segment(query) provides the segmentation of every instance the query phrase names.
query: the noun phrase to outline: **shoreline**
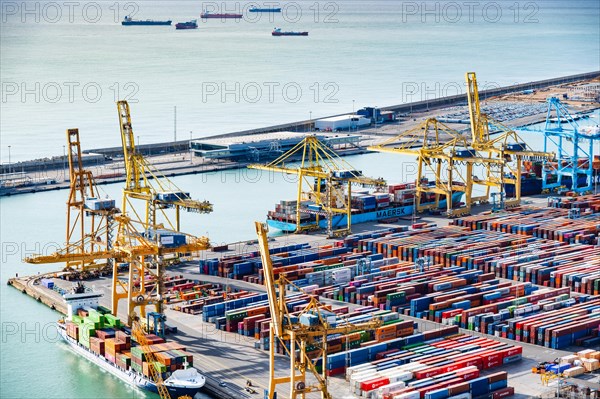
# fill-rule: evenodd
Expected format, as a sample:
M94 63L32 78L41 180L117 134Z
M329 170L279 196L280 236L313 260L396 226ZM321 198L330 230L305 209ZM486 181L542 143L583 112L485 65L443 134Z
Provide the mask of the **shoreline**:
M68 172L66 159L60 156L0 165L0 197L65 189L69 188ZM338 150L339 156L345 156L369 153L366 148L372 143L411 128L425 118L439 117L440 112L466 103L466 94L462 94L379 108L385 111L396 111L399 117L397 122L372 125L349 133L359 134L363 136L363 143L358 147ZM251 161L209 160L193 155L189 149L190 139L181 141L139 145L139 150L152 164L159 165L163 176L170 177L245 168ZM83 154L89 154L89 158L83 159L84 168L92 171L98 186L126 181L121 146L86 150ZM525 94L524 91L533 90L545 91L552 87L600 78L600 71L567 76L486 90L480 92L481 101L490 100L508 94ZM235 132L206 137L201 140L234 138L285 131L316 133L313 129L314 119L255 129ZM535 115L511 120L508 124L515 126L527 126L544 121L547 113L540 113ZM587 114L599 108L596 103L590 102L586 108L578 110L577 114ZM496 101L507 101L504 97ZM11 185L10 181L17 182Z

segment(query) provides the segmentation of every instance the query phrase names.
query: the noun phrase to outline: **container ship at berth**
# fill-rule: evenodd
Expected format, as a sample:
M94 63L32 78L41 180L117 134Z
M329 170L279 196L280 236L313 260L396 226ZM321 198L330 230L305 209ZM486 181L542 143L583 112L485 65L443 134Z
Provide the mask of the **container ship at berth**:
M388 185L388 192L369 192L369 190L352 190L352 202L351 224L355 224L376 221L386 221L396 219L400 217L409 217L413 214L415 194L415 184L407 184ZM297 206L298 202L294 200L284 200L277 204L275 211L269 211L267 217L267 224L271 227L286 232L292 232L296 231ZM315 201L305 200L300 202L300 210L301 226L314 224L316 220L315 214L321 210L319 205L315 205ZM333 216L332 224L334 228L348 224L346 214L338 214ZM457 191L453 193L452 198L453 205L459 205L464 192ZM421 205L426 205L435 201L435 193L423 196ZM320 228L327 228L328 221L322 217L319 221ZM439 204L440 209L446 208L446 200L440 199ZM436 182L428 182L430 186Z
M524 169L522 170L521 185L521 196L528 196L542 194L543 188L543 173L547 173L552 170L558 168L558 162L553 162L549 163L549 170L544 172L542 162L530 162L524 162ZM512 199L515 195L515 186L508 183L505 187L506 196ZM577 186L581 187L586 185L587 177L584 173L577 176ZM567 187L572 187L572 176L565 175L562 179L561 184ZM600 171L600 157L596 156L593 161L593 168L596 172L596 176ZM552 184L557 182L557 178L556 174L549 173L547 176L547 183ZM586 157L579 160L580 166L587 166L589 161ZM561 161L562 168L567 166L567 161ZM594 179L598 180L597 175Z
M147 334L146 339L151 345L143 347L133 342L130 330L123 326L118 318L110 314L109 310L98 305L99 293L85 292L82 285L72 293L63 295L68 308L67 319L58 321L58 331L62 338L75 352L133 387L157 393L158 389L151 377L150 367L155 367L161 373L165 386L173 398L187 395L193 397L199 392L206 382L205 377L192 367L193 359L192 355L186 352L183 345L173 342L168 342L153 334ZM151 351L157 361L153 365L147 362L146 356Z

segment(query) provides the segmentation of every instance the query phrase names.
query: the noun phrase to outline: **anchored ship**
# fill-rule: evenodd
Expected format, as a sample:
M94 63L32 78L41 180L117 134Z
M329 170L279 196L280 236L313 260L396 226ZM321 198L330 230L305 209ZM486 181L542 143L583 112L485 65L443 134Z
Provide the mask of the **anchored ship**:
M57 324L60 336L75 352L133 387L153 392L158 392L156 384L150 377L149 367L154 367L161 372L165 386L173 398L187 395L194 397L206 383L205 377L190 365L194 361L181 344L166 342L161 338L149 333L146 338L154 344L148 347L132 344L131 336L116 317L107 312L108 310L98 305L98 301L102 294L86 291L81 284L73 292L63 296L68 308L67 320L60 320ZM160 364L151 364L145 361L146 351L152 351Z
M308 36L308 32L306 31L301 32L289 31L282 31L281 28L275 28L272 32L272 36Z
M122 22L123 27L124 26L143 25L158 26L163 26L167 25L170 26L172 22L171 20L164 21L148 20L135 20L128 16L126 16Z
M410 217L414 212L415 184L388 185L388 192L381 192L369 193L368 190L352 192L352 203L351 224L355 224L374 221L385 221L402 217ZM288 201L284 200L277 204L275 211L269 211L267 217L267 224L271 227L286 232L294 232L297 228L297 216L298 202L294 200ZM324 216L324 212L314 201L306 200L300 202L300 212L301 226L308 226L316 223L316 216L320 214L319 227L327 229L328 221ZM334 228L347 225L347 214L334 214L332 218L332 224ZM422 198L421 205L427 205L435 202L435 194L427 194ZM454 192L452 196L452 205L458 205L463 195L463 192ZM446 208L446 200L439 200L439 209Z
M201 14L201 18L206 19L215 19L219 18L230 19L239 19L243 17L243 15L242 14L230 13L214 13L206 11Z
M276 13L281 12L281 8L262 8L252 7L254 8L250 8L249 12L256 12L254 13L261 12L272 12Z
M178 23L175 25L177 30L194 29L198 29L197 20L192 20L188 22L182 22Z

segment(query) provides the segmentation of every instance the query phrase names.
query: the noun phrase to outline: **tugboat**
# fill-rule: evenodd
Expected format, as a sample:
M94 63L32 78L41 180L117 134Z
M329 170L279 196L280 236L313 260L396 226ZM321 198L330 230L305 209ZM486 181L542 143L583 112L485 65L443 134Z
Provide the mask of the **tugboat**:
M166 26L166 25L170 26L172 22L171 20L164 21L146 20L135 20L133 19L129 16L125 16L124 20L122 21L122 25L125 26L143 25L158 26Z
M281 28L275 28L272 32L272 36L308 36L308 32L304 31L304 32L284 31L281 30Z
M281 12L281 8L261 8L253 7L248 11L251 12L272 12L277 13Z
M204 19L216 19L220 18L227 19L239 19L243 17L243 15L242 14L230 13L212 13L208 11L206 11L201 14L201 18Z
M176 24L175 26L177 30L192 29L198 29L197 20L192 20L188 22L181 22Z

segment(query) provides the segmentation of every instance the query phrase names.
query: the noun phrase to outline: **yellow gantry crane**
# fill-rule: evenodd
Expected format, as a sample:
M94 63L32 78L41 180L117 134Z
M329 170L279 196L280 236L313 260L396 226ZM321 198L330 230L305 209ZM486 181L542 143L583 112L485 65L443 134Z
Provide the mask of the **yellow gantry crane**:
M78 254L93 253L99 251L103 248L110 250L113 240L114 216L120 212L115 206L115 201L108 198L101 198L91 171L84 169L80 138L78 129L68 129L67 133L70 186L67 204L66 249L68 253ZM66 269L74 269L82 271L88 269L110 267L110 259L98 263L95 258L86 260L66 261Z
M471 131L471 147L477 151L487 153L488 157L505 161L486 164L485 175L482 179L474 179L474 184L484 185L485 194L476 200L489 201L491 188L495 187L499 188L500 193L504 193L504 188L507 183L515 186L515 199L506 200L506 206L515 206L520 204L521 190L521 179L523 160L551 160L555 157L553 153L534 151L520 138L516 132L481 111L476 75L474 72L466 72L467 92ZM489 132L491 127L493 131Z
M122 208L123 214L131 209L140 221L144 220L146 225L152 228L159 224L156 218L158 210L162 211L166 222L172 230L180 231L180 213L182 209L189 212L204 213L210 213L213 209L212 203L192 199L189 194L178 188L173 182L163 175L150 164L146 160L136 147L129 106L127 101L118 101L117 104L126 176L125 187L123 191L123 199ZM140 217L132 203L133 199L141 200L145 207L145 217ZM175 220L173 223L163 211L168 208L175 208Z
M320 310L322 306L315 297L311 297L309 304L304 308L300 314L293 317L288 311L285 299L286 291L285 286L293 283L281 276L276 280L274 275L272 262L269 252L267 234L268 230L265 224L257 222L255 224L264 274L271 317L269 351L270 351L269 398L273 399L278 385L289 384L290 388L290 398L295 399L299 397L304 399L309 392L320 392L322 399L331 399L327 384L327 337L331 334L346 334L358 331L374 329L382 325L381 319L368 322L357 324L346 323L333 326L332 321L325 318ZM289 376L275 377L275 363L276 339L285 347L290 361ZM318 371L314 362L307 354L308 345L318 348L319 353L316 357L322 359L322 372ZM302 315L310 313L318 317L318 322L314 325L306 325L296 320L302 320ZM307 374L312 374L315 381L309 384L307 380ZM284 342L288 341L290 346L289 351Z
M372 151L411 155L417 158L417 170L414 208L418 213L428 209L439 209L443 204L439 203L441 197L447 209L447 216L452 217L470 213L472 204L476 201L472 198L473 182L472 184L473 166L477 164L490 164L503 163L503 160L496 160L481 156L469 146L466 138L457 131L431 117L418 126L389 139L377 145L368 147ZM457 208L456 193L465 193L465 207ZM423 201L424 197L429 197L434 193L434 200ZM429 179L433 175L433 184L429 184Z
M335 151L325 145L316 136L312 135L307 137L287 152L275 160L265 165L255 164L247 166L250 168L298 175L298 185L296 209L296 232L319 229L322 225L321 220L326 221L327 232L329 236L348 234L351 230L352 184L368 187L380 188L385 186L385 180L365 177L335 153ZM334 220L337 215L341 221L345 215L346 225L338 228L337 224ZM304 223L302 216L312 215L315 221ZM311 206L305 206L309 202Z
M112 311L113 315L118 315L118 304L121 299L126 299L128 304L127 314L131 315L135 313L136 308L140 307L140 314L145 317L145 306L154 305L157 311L161 313L163 300L162 274L163 270L163 257L168 254L197 252L210 247L208 239L185 235L185 242L170 244L171 235L176 232L164 230L152 237L148 237L145 233L135 226L137 222L124 215L115 215L115 221L122 228L122 232L117 238L112 248L99 250L92 252L73 252L69 246L49 255L36 255L25 258L25 262L33 264L41 264L67 262L82 262L86 263L106 259L114 260L112 283ZM78 246L89 248L91 237L86 237L83 243L74 243ZM124 277L120 275L119 267L126 269ZM146 274L150 275L153 280L147 284ZM183 233L176 233L181 237ZM163 240L166 236L170 240Z
M142 316L145 316L145 306L152 304L156 306L157 312L161 314L161 294L163 255L167 253L176 254L193 252L210 248L209 238L187 236L188 241L194 242L186 251L183 245L174 245L171 241L179 237L170 233L180 232L180 211L200 213L210 213L213 209L212 204L207 201L194 200L148 162L136 147L128 101L118 101L117 105L126 176L125 186L123 190L122 213L131 212L135 217L119 223L116 242L125 247L131 247L140 244L145 245L151 242L161 251L128 257L128 261L113 265L113 311L115 311L119 300L126 298L129 304L129 315L138 305L142 310ZM150 274L156 282L154 292L145 292L145 273ZM141 200L146 214L141 217L134 205L133 200ZM171 221L165 210L170 208L175 210L175 222ZM157 219L157 211L161 211L166 228ZM139 223L140 228L132 228L131 219ZM183 250L166 250L167 246ZM146 239L140 238L139 230ZM122 269L127 270L119 277ZM166 237L163 233L169 233Z

